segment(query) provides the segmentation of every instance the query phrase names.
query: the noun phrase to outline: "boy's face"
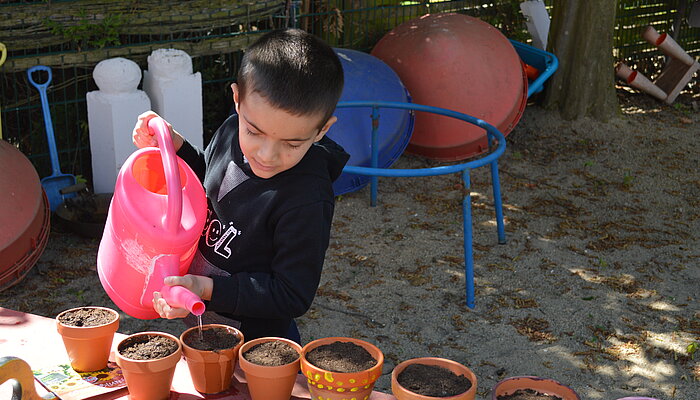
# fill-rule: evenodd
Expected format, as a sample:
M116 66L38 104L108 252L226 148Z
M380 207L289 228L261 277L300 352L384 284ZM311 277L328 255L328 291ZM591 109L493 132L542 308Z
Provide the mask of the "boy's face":
M246 93L244 103L239 102L239 90L235 82L232 86L236 108L239 118L239 142L243 153L249 163L254 174L259 177L267 179L293 167L301 160L311 146L322 138L337 119L335 116L331 117L319 131L319 124L320 116L312 115L293 115L283 110L272 107L267 101L256 92Z

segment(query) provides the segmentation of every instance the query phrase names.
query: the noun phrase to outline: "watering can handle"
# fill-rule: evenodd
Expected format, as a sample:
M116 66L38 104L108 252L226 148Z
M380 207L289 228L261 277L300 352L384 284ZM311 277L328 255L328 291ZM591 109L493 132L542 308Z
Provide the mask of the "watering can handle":
M167 208L165 216L163 218L163 224L166 230L171 233L177 233L180 227L182 212L182 189L177 158L169 128L164 120L158 116L148 121L148 127L154 131L161 151L161 157L163 164L167 190Z

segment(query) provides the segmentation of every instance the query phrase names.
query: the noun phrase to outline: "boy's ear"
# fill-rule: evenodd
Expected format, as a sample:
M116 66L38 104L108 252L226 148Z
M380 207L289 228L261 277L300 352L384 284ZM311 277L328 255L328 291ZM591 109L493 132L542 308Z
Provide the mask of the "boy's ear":
M238 114L239 110L239 89L237 84L236 83L232 83L231 86L231 88L233 92L233 98L235 106L236 111Z
M321 140L325 135L332 125L338 120L336 116L331 116L321 129L318 134L314 140L314 142L317 142Z

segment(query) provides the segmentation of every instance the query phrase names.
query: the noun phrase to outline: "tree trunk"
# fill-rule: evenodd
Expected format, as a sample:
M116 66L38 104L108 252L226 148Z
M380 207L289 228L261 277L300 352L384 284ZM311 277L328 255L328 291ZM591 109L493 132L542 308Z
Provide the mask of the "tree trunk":
M549 38L549 50L559 58L559 67L548 83L543 106L550 109L558 109L564 119L574 119L585 116L590 116L600 120L607 120L618 112L618 105L614 83L614 62L612 54L615 16L618 1L606 0L554 0L552 23Z

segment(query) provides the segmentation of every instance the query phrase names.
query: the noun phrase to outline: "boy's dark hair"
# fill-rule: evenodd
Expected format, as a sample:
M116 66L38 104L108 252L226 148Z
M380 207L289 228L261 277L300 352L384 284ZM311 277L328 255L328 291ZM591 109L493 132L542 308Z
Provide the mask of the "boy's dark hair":
M342 65L332 48L320 39L300 29L278 29L265 34L246 49L237 76L237 82L239 89L239 103L246 94L256 92L264 98L272 106L286 111L294 115L308 115L317 114L323 117L320 128L332 115L342 92L344 81Z

